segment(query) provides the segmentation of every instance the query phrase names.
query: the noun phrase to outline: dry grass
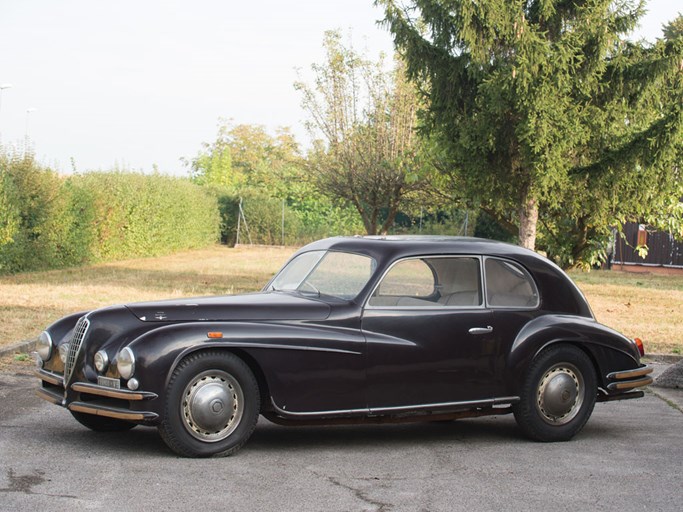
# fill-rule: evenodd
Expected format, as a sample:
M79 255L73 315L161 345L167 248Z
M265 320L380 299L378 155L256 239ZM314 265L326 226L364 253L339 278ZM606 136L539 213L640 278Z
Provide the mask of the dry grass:
M594 271L587 273L574 272L570 274L586 296L598 321L607 325L630 337L640 337L644 342L647 353L683 353L683 273L667 275L638 274L614 271Z
M157 258L130 260L81 268L0 277L0 346L37 336L41 330L55 320L69 313L119 303L177 297L240 293L260 289L295 250L291 248L236 248L216 247ZM631 337L637 336L645 340L647 352L683 353L683 274L664 276L618 272L593 271L589 273L571 273L572 277L586 295L598 320Z
M80 268L22 274L0 277L0 346L35 337L50 323L69 313L114 304L167 298L240 293L260 289L294 252L293 248L230 248L216 246L208 249L186 252L164 257L129 260Z

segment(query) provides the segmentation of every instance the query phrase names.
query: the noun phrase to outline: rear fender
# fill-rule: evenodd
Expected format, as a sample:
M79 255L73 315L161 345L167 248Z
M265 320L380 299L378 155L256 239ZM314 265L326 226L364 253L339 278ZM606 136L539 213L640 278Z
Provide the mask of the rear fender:
M573 344L584 351L592 360L596 370L599 386L604 387L608 384L606 377L611 372L633 369L640 366L640 356L635 343L619 333L589 318L565 315L544 315L529 322L519 333L513 344L508 356L506 382L508 388L517 393L530 364L541 351L554 344L563 343Z

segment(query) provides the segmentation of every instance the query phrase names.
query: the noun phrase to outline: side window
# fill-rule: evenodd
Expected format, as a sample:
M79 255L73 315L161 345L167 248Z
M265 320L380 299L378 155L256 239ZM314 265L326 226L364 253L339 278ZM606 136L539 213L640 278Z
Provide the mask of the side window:
M445 258L441 257L404 260L396 264L386 275L367 304L377 307L463 307L481 306L483 302L482 297L479 259L471 257L459 257Z
M431 268L421 259L412 259L401 261L393 266L384 278L369 301L370 306L431 306L435 304L433 300L435 293L435 279Z
M539 299L537 289L533 280L527 271L519 265L509 261L491 258L486 258L485 265L487 304L492 307L506 307L533 308L539 306Z

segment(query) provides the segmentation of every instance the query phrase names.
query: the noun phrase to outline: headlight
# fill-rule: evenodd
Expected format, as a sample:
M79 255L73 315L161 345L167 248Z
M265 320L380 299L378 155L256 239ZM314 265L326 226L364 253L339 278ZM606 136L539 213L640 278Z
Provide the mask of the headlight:
M95 354L94 359L94 364L96 368L99 373L103 373L107 370L109 363L108 355L105 350L100 350Z
M128 347L123 348L117 356L117 368L120 375L125 379L130 379L133 375L135 371L135 357L132 350Z
M63 364L67 363L66 362L70 347L69 343L64 343L59 346L59 357Z
M40 335L37 341L36 346L36 350L41 360L44 362L49 360L52 354L53 343L51 337L47 331L43 331Z

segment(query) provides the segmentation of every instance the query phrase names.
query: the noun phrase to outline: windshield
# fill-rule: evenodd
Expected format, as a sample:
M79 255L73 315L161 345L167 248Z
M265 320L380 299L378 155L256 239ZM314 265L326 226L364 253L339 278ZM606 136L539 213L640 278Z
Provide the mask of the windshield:
M267 288L266 291L286 291L319 296L329 296L349 300L355 298L363 288L371 276L376 264L373 258L357 254L333 251L310 251L299 255L288 263L280 272Z

